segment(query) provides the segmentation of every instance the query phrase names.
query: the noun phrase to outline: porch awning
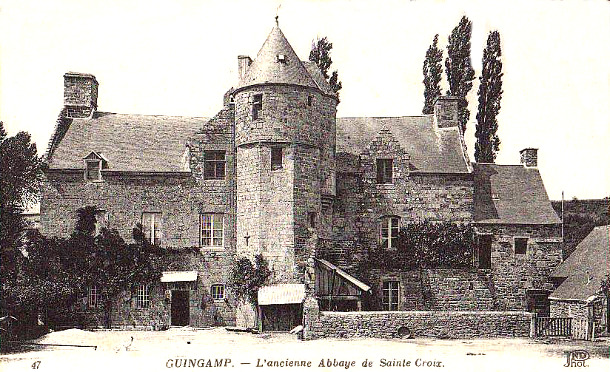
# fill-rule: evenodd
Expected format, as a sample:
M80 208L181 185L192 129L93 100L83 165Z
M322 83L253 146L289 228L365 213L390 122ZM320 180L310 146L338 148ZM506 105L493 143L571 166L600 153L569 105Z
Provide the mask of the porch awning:
M188 282L197 280L197 271L166 271L162 273L161 282Z
M289 304L302 303L305 297L305 284L279 284L275 285L261 287L258 291L258 301L259 305Z
M362 291L367 292L372 288L349 274L333 264L323 259L316 259L319 263L326 267L326 269L330 270L334 270L337 274L355 286L361 289Z

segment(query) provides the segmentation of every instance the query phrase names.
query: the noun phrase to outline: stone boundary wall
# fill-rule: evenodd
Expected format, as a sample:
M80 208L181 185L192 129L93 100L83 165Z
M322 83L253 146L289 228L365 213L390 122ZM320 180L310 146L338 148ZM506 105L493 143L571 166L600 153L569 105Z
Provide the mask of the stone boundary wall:
M402 327L406 327L403 331L415 337L467 338L522 337L529 337L533 313L517 311L392 311L366 312L323 312L319 313L318 319L310 319L309 328L306 332L306 339L367 337L374 338L392 338L401 337L398 330Z

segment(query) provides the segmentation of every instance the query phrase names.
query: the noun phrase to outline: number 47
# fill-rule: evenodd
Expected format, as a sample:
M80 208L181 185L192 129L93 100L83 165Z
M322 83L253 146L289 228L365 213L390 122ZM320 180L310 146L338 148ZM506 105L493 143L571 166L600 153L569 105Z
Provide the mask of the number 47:
M31 368L34 369L39 369L40 363L41 365L41 361L36 361L32 364Z

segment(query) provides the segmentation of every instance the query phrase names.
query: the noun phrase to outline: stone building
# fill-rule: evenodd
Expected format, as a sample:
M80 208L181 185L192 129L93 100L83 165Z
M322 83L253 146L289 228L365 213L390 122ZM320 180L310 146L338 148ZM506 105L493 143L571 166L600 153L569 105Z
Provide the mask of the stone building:
M547 292L553 288L548 276L561 259L559 221L551 207L536 165L536 149L524 149L521 165L471 164L458 123L457 98L440 96L431 115L377 118L336 118L338 99L315 64L300 60L278 26L274 26L255 59L238 55L238 83L223 97L223 107L213 118L152 116L98 112L97 105L99 83L93 75L76 73L64 74L64 110L49 145L41 205L41 231L47 235L67 236L73 229L75 210L88 204L98 207L97 222L117 230L128 241L135 224L142 223L146 237L163 247L175 248L160 283L141 283L137 290L117 300L112 326L161 328L171 325L208 326L218 324L251 325L253 312L235 301L227 284L234 259L263 253L273 273L269 284L259 290L258 313L266 330L284 330L298 324L309 306L342 310L476 309L547 310ZM375 248L395 249L399 226L421 220L473 223L479 236L471 269L441 269L422 272L375 270L358 279L358 269ZM81 307L91 326L100 322L97 306L98 288L91 288ZM422 302L423 292L434 294L435 301Z

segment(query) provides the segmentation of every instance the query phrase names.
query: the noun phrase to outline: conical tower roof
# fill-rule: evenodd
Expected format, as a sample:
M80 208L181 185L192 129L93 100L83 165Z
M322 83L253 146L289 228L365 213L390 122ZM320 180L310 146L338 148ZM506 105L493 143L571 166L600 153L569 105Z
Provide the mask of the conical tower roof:
M316 88L319 88L289 43L277 24L271 31L263 45L258 53L256 58L249 67L244 77L239 83L239 88L251 85L268 83L289 84L293 84Z

